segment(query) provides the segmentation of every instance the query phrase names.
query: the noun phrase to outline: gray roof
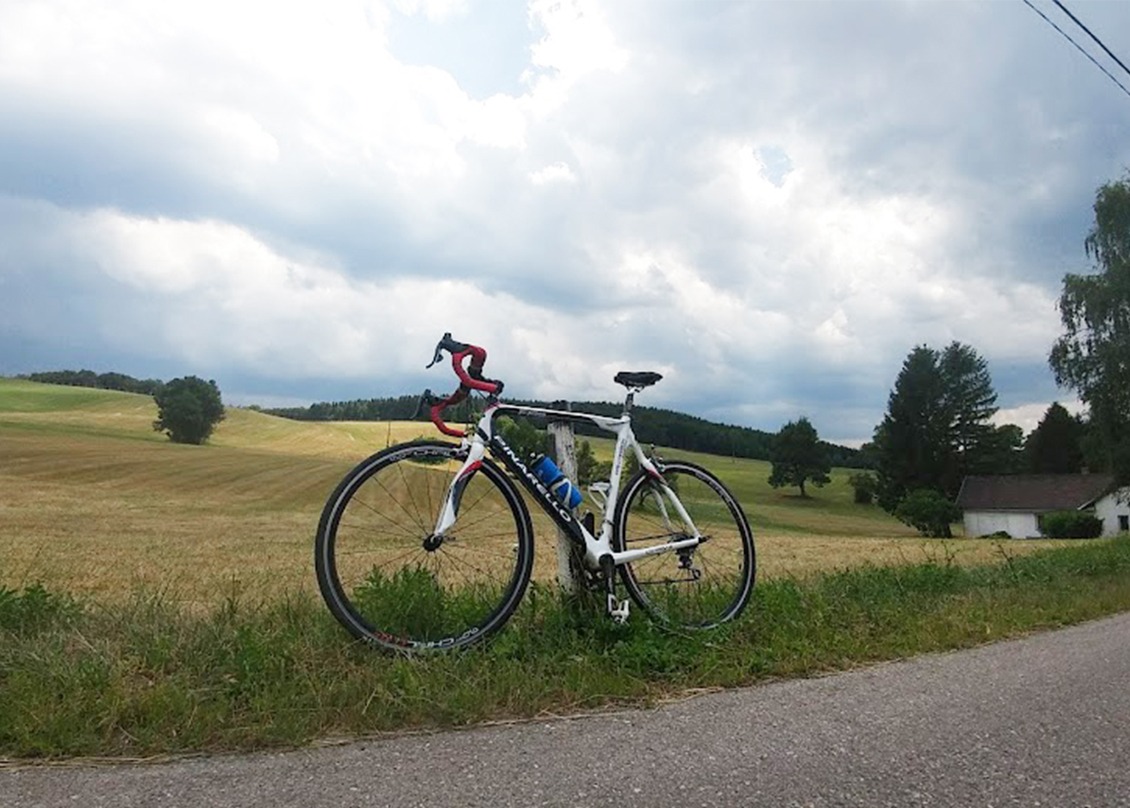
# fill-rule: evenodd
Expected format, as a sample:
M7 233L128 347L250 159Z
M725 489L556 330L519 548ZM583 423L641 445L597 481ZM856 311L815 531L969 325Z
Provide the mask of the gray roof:
M1089 506L1114 488L1114 476L1107 474L1043 474L1039 475L966 476L957 498L957 505L964 510L1000 510L1037 512L1081 509Z

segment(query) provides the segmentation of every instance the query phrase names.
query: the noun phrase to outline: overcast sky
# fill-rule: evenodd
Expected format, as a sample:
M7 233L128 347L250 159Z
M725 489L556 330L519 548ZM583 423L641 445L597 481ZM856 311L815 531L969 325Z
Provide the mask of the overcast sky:
M217 380L227 403L292 404L450 389L450 370L423 368L443 331L488 348L488 369L515 397L615 400L617 369L658 370L666 377L639 402L772 431L806 415L824 439L856 445L872 436L904 358L917 345L969 344L987 359L1004 419L1031 430L1050 402L1075 399L1056 387L1045 358L1061 329L1056 306L1064 273L1093 271L1082 249L1096 189L1130 168L1130 98L1021 0L986 2L754 2L631 0L319 2L0 0L0 375L82 368L166 379L191 374ZM1124 62L1130 63L1130 2L1064 1ZM1032 0L1129 87L1130 79L1048 0Z

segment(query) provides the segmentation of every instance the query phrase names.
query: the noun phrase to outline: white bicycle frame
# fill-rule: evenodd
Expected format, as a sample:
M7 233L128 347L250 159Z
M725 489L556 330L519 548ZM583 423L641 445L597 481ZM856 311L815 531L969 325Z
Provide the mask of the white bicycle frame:
M631 429L630 415L626 413L616 418L587 413L547 409L495 402L488 407L471 434L462 439L467 457L449 487L435 527L435 534L441 536L456 523L461 492L480 466L488 448L512 471L560 527L584 545L584 564L591 570L600 569L606 558L617 566L648 556L696 547L703 542L702 535L673 490L668 486L657 468L641 449ZM505 413L559 420L590 423L616 435L612 466L604 499L601 525L595 536L537 477L493 429L494 416ZM691 535L686 538L635 549L612 550L611 541L624 456L629 447L633 450L642 470L660 486L666 501L672 505L684 526L689 526ZM659 505L664 521L669 524L668 514L661 498Z

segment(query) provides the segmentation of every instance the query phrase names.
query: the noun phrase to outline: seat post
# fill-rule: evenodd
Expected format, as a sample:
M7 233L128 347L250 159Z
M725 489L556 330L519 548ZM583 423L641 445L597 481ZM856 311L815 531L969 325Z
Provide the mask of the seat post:
M621 371L614 376L614 381L625 386L628 391L624 407L624 415L629 415L633 406L635 393L640 391L662 379L660 374L653 372L633 372Z

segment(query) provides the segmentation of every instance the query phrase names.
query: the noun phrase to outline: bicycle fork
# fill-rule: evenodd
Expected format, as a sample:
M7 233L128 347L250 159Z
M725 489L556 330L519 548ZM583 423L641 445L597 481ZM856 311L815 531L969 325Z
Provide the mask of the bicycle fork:
M432 536L437 537L443 537L456 521L463 494L474 475L482 465L482 461L485 454L485 446L480 442L476 441L471 444L467 456L448 489L439 513Z

